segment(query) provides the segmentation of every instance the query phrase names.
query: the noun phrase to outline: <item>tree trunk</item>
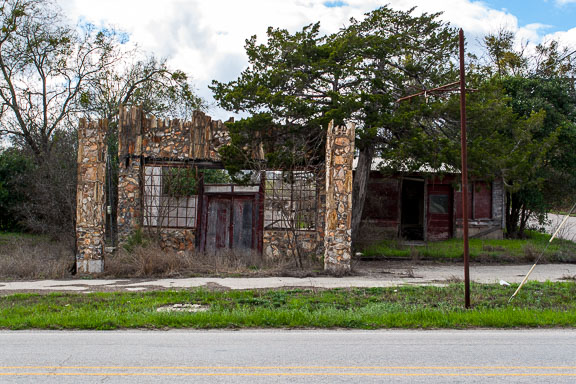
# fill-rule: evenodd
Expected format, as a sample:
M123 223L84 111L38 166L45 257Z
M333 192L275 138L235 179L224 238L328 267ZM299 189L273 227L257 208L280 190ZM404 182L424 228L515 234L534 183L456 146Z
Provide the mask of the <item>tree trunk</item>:
M513 193L507 193L507 203L506 222L507 238L521 238L523 230L520 226L521 222L521 217L523 205L517 195Z
M525 205L522 205L521 212L521 218L518 231L518 237L520 238L524 238L525 236L525 232L527 223L530 216L530 212L526 207Z
M360 149L358 161L353 180L353 194L352 217L352 242L353 246L356 244L359 238L359 230L366 196L372 161L374 152L374 148L370 145L367 146Z

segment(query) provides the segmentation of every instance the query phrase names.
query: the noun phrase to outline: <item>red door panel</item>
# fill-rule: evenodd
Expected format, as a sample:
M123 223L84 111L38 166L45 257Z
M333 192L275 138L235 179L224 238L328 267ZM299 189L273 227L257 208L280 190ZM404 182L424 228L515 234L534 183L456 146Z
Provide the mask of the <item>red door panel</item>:
M438 240L444 240L450 238L452 233L452 209L453 205L452 196L452 187L448 184L429 184L428 187L427 212L427 239L431 241Z
M231 203L231 199L213 198L208 199L206 228L205 235L205 246L207 251L215 251L220 249L229 248L230 244L230 233Z
M203 200L203 209L202 219L198 234L199 238L200 250L210 253L225 249L245 250L249 250L258 248L259 233L258 229L259 217L259 212L257 202L254 196L237 196L215 195L206 195Z

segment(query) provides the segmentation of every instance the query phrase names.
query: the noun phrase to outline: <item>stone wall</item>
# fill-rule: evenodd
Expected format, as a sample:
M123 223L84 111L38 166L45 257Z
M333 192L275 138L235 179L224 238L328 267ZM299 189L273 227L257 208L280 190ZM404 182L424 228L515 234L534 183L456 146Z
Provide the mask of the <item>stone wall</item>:
M125 242L134 232L143 226L144 204L143 200L144 168L145 164L165 162L169 163L192 164L203 162L213 164L221 161L217 150L230 142L229 134L223 122L216 120L200 111L194 111L191 121L157 119L152 116L146 116L140 107L120 108L119 131L119 146L118 151L120 165L118 191L118 231L119 243ZM187 243L183 246L188 247Z
M78 152L77 216L76 221L77 256L77 273L98 273L103 271L103 259L105 236L105 196L104 192L105 178L105 136L108 125L106 119L98 122L88 122L82 118L79 123L78 135L79 139Z
M301 257L304 258L316 257L321 252L319 248L320 244L317 231L301 231L273 230L265 230L263 234L263 255L266 260L275 261L285 261L293 260L297 255L295 247L296 243L300 247Z
M191 251L195 249L195 245L196 229L183 229L161 228L157 234L160 242L161 249L171 249L177 251Z
M126 242L137 230L150 231L157 235L163 247L178 250L194 250L197 228L175 229L144 227L144 171L147 164L189 165L201 167L218 167L220 160L218 149L230 141L229 135L222 121L214 121L202 112L195 112L191 122L175 120L167 121L145 116L141 108L120 109L118 134L119 132L118 229L119 244ZM314 230L299 230L295 240L291 231L281 230L262 231L264 257L278 260L293 257L295 241L305 255L324 256L325 267L329 272L340 273L350 270L351 248L352 164L354 152L354 126L335 127L330 124L327 148L328 160L325 170L321 171L317 185L317 222ZM103 121L89 124L82 120L79 128L78 224L77 228L78 246L78 270L82 272L99 272L103 270L105 216L104 184L105 180L105 134L107 123ZM265 157L261 148L251 148L252 157L260 160Z
M144 156L156 159L179 160L202 160L219 161L220 159L217 149L229 143L230 139L229 134L221 120L213 121L211 117L199 111L194 111L191 121L172 120L168 121L155 119L154 117L144 118L142 126L142 150Z
M331 122L328 127L326 145L326 202L324 246L325 246L324 255L325 270L335 274L342 274L350 271L351 253L351 232L352 198L353 165L354 151L355 125L350 123L345 126L335 126Z

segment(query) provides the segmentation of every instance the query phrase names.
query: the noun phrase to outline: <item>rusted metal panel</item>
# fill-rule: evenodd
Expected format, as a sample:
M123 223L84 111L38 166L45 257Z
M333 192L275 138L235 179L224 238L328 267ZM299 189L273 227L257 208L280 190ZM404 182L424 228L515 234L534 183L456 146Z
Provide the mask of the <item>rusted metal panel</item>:
M443 240L451 237L453 224L452 206L453 202L452 189L451 185L443 184L428 184L427 203L427 240Z
M468 201L469 219L492 219L492 183L481 181L476 181L469 184L468 193ZM455 217L458 219L462 219L462 199L461 191L457 191L454 193Z
M231 207L231 199L209 198L207 206L207 218L205 236L206 251L210 253L226 248L230 248L230 229Z
M254 248L254 224L255 220L254 209L254 199L245 197L239 198L233 198L232 205L233 203L232 232L232 244L235 249L245 250Z
M473 219L492 219L492 187L491 183L485 182L474 182L474 189L473 193L474 195L473 202L474 200Z
M462 190L458 190L454 192L455 215L456 219L462 219L463 215L462 214ZM469 186L468 191L468 199L467 203L468 207L468 212L473 212L472 208L473 206L473 186Z

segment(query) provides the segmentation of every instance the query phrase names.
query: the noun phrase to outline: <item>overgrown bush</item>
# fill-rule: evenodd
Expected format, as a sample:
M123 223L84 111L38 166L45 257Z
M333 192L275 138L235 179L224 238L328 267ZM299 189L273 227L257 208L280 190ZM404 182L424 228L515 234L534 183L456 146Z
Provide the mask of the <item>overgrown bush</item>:
M77 152L77 133L62 131L54 134L51 144L51 151L43 157L41 161L28 150L22 149L16 144L9 150L19 161L21 172L13 171L10 176L10 193L16 197L8 201L9 209L13 217L17 217L19 226L28 232L47 235L62 242L71 249L74 249L76 208Z
M12 147L4 150L0 150L0 230L7 231L11 231L20 230L19 219L17 207L23 203L24 199L22 194L18 193L18 186L32 166L30 159L17 149Z

